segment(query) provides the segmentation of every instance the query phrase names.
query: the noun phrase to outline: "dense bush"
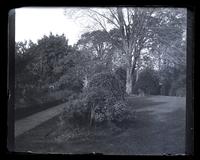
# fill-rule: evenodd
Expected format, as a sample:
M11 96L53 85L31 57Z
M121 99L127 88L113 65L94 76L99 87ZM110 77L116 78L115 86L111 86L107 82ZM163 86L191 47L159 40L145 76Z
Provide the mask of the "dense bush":
M15 66L15 89L16 93L15 100L15 104L16 108L20 108L22 106L28 107L33 104L36 106L50 102L60 100L67 100L67 98L73 94L81 93L83 87L82 76L80 73L80 65L83 69L83 62L84 56L74 47L68 45L68 41L64 35L54 35L50 34L49 36L45 36L39 40L36 44L32 42L26 43L20 42L16 43Z
M110 116L111 120L119 122L124 121L122 120L127 119L131 118L131 114L130 109L129 109L127 104L123 101L118 101L110 108L110 112L108 113L112 114Z
M119 100L122 99L124 99L125 94L125 90L124 92L123 87L118 78L112 73L106 72L107 73L102 72L102 73L95 74L92 78L89 84L89 88L88 86L89 91L94 90L101 88L102 89L107 90L109 91L111 95L110 96L114 97Z
M71 123L77 125L75 124L80 125L84 125L88 123L89 119L89 106L88 106L86 97L84 97L80 95L79 97L73 100L68 102L67 105L68 105L63 115L65 119L66 120Z
M137 93L139 89L144 91L144 93L149 95L150 94L155 95L160 93L159 78L157 74L154 70L150 68L147 68L143 70L139 75L139 77L134 87L134 92L136 92Z
M124 101L125 96L125 92L122 88L121 84L119 80L114 74L110 73L98 73L93 76L90 82L88 87L84 92L80 94L78 98L68 103L67 102L68 106L66 110L64 115L69 122L76 124L83 125L92 124L91 121L97 123L99 123L107 121L122 121L125 119L129 118L129 111L127 106L125 102Z

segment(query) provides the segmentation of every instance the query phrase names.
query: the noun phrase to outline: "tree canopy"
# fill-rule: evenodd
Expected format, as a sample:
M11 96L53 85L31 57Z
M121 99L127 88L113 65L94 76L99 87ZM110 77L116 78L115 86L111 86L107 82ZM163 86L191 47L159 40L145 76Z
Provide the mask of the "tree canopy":
M184 9L162 8L128 8L117 7L115 8L107 8L103 9L95 8L80 9L73 12L73 15L77 15L79 14L83 15L94 22L93 24L97 26L102 29L104 33L108 35L104 37L109 37L109 40L113 42L112 45L116 48L121 51L122 56L125 62L127 72L126 85L126 90L129 95L132 91L132 76L136 69L137 64L141 56L141 52L143 49L147 49L149 53L155 53L154 50L160 50L160 45L171 49L170 50L178 52L182 54L182 51L177 43L182 42L184 38L186 19L186 15ZM169 53L167 57L171 57Z
M31 103L37 103L32 100L41 97L40 100L44 97L49 97L49 94L54 94L53 96L55 99L57 93L64 92L60 97L60 99L67 98L68 94L66 93L80 92L83 85L81 79L81 73L77 68L82 65L81 59L81 55L76 49L69 45L67 40L64 35L53 35L51 32L50 35L42 38L35 44L31 42L22 42L16 43L15 73L16 75L16 92L19 92L18 96L25 100L25 98L28 102L32 98ZM66 97L62 95L65 93ZM20 100L17 97L16 100ZM54 99L52 97L50 99Z

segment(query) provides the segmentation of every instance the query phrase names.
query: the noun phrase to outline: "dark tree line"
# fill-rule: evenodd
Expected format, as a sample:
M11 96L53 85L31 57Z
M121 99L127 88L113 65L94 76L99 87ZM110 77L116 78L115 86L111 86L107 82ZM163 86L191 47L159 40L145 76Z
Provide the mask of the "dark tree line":
M66 97L71 95L72 93L76 93L80 92L83 85L80 75L76 74L77 70L76 68L81 65L79 62L81 58L79 53L76 49L69 45L67 40L64 35L59 36L50 34L49 36L45 36L41 39L35 44L32 42L16 42L15 69L15 75L16 79L15 83L16 99L16 103L22 105L27 105L44 103L50 101L61 100L65 100Z

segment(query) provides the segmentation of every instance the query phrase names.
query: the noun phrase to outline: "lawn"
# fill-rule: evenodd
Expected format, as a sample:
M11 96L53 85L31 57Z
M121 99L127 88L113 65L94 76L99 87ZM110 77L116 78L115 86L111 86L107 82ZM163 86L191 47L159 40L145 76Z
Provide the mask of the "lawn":
M66 129L60 130L57 126L59 121L59 117L56 117L17 137L15 143L16 151L30 151L38 153L72 153L76 154L96 152L96 153L124 155L158 154L156 155L165 154L184 154L185 144L185 98L161 96L137 97L131 96L128 99L129 106L135 111L135 116L132 120L119 124L118 123L118 128L111 124L106 127L98 127L91 129L83 129L76 133L82 133L80 134L70 135L70 130Z

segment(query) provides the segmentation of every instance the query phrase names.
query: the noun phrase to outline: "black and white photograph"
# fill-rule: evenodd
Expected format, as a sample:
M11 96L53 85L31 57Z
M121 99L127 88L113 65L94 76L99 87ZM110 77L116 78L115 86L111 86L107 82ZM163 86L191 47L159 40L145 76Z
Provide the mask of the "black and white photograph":
M24 7L15 9L15 37L14 112L14 152L41 154L81 154L100 153L104 155L185 155L186 139L186 100L187 38L187 8L159 7L117 7Z

